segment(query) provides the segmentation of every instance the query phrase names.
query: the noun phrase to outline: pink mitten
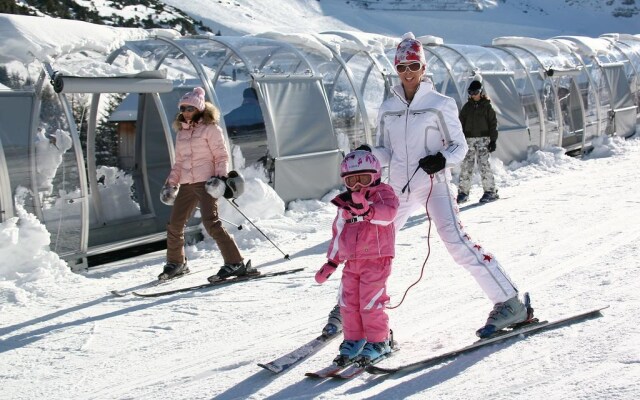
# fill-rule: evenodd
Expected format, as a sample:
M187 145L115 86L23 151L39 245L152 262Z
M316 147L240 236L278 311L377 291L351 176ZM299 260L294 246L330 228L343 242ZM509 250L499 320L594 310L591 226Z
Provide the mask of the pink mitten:
M365 215L369 210L369 204L366 198L364 193L360 192L351 192L352 203L350 209L350 211L355 215Z
M331 261L329 261L323 265L318 271L315 276L315 279L317 283L321 284L325 282L336 270L338 265Z

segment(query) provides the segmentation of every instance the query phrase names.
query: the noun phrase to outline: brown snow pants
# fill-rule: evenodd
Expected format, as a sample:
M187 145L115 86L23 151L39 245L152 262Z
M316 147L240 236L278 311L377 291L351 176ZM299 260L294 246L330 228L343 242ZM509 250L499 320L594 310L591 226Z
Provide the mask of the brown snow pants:
M185 226L199 202L202 222L207 232L216 242L222 255L225 264L241 263L243 259L235 242L223 226L218 217L217 201L207 193L204 182L189 184L182 184L174 203L167 229L167 263L185 263L184 238L184 232Z

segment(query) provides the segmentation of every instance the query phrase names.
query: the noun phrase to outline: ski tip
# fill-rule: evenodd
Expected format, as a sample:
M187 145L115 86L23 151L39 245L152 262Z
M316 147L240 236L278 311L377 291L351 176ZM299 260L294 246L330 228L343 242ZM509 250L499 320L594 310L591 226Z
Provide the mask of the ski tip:
M610 305L607 305L600 307L593 310L592 313L596 316L603 316L602 311L607 309L610 308Z
M282 368L278 368L270 364L268 364L258 363L257 365L273 373L277 373L282 372Z
M396 372L399 370L392 368L387 368L381 367L374 365L370 365L365 368L366 372L370 374L376 375L391 374Z
M111 290L110 293L115 296L118 297L124 297L128 294L126 293L124 293L117 290Z

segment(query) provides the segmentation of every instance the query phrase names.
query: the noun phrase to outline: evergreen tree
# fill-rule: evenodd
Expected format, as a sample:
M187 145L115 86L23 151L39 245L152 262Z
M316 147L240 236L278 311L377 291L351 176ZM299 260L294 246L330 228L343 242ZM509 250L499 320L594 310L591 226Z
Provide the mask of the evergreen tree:
M118 149L119 139L117 129L117 123L108 121L108 118L122 102L127 94L104 94L107 104L104 110L105 114L98 120L96 128L96 140L95 144L96 154L96 161L97 165L114 166L118 166Z
M9 75L5 66L0 66L0 84L4 85L8 87L9 87L10 82L9 79Z

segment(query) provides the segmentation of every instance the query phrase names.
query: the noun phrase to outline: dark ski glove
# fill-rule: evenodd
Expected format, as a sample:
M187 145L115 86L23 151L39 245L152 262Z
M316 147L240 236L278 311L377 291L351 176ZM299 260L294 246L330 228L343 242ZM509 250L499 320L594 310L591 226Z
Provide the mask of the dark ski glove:
M419 160L419 165L426 173L430 174L434 174L443 169L446 164L446 160L442 153L438 152L438 153L434 155L430 155L423 158Z
M487 148L489 152L494 152L496 149L496 142L495 140L491 140L488 145Z
M351 194L350 190L345 192L341 193L333 199L330 202L339 208L348 210L351 203L352 201Z

